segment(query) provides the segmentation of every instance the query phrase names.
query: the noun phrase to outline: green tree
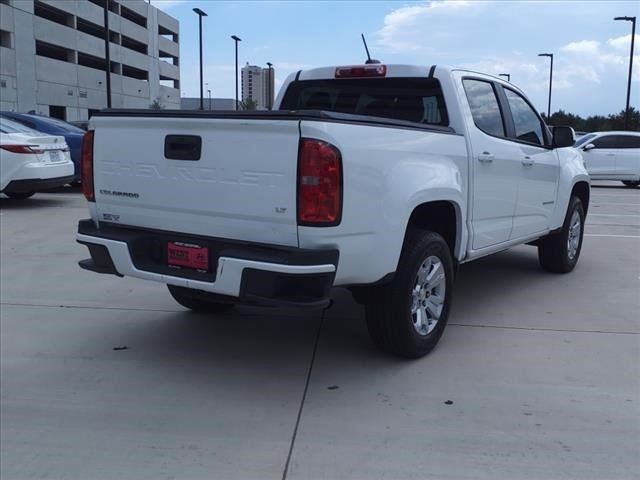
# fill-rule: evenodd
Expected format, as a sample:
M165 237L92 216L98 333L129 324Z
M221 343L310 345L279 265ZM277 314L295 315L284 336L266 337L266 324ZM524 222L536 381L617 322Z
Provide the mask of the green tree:
M162 98L158 97L150 104L149 108L153 110L159 110L164 108L164 106L161 101L161 99Z
M256 110L258 105L256 101L248 97L241 101L240 104L240 108L243 110Z
M556 126L563 125L572 127L577 131L593 132L598 131L624 130L625 116L625 111L623 110L618 113L606 116L600 115L593 115L586 118L559 110L551 115L550 119L547 119L546 114L542 113L543 119L550 125ZM630 107L630 113L629 130L634 131L640 131L640 111L634 107Z

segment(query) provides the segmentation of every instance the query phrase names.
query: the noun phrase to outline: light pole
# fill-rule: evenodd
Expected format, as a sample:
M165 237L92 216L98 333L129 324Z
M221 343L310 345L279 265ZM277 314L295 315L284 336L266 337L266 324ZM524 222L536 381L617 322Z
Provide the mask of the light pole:
M109 16L109 2L110 1L106 0L104 4L104 26L105 24L104 32L105 54L105 61L106 83L106 89L107 109L112 107L111 91L110 64L110 39Z
M234 35L231 36L235 43L235 110L238 110L238 42L242 41L238 36Z
M267 106L268 110L272 110L273 105L272 102L272 96L273 86L272 82L273 68L272 69L273 64L270 62L266 62L268 69L267 95Z
M211 110L211 90L209 89L207 90L208 94L208 101L209 103L208 108L210 112Z
M629 130L629 121L630 109L629 105L630 101L630 93L631 87L632 71L634 48L636 17L634 16L632 17L627 16L623 17L615 17L614 20L617 21L632 21L631 47L630 54L629 69L627 91L625 114L625 130Z
M199 17L199 55L200 77L200 110L204 110L203 99L203 55L202 32L202 17L207 15L205 12L198 8L193 8L193 10Z
M542 53L537 56L544 57L549 57L550 59L550 67L549 88L548 101L547 118L547 122L550 121L551 98L552 89L553 67L553 62L554 54L550 53Z
M510 74L506 73L503 73L499 74L499 76L506 77L508 82L510 82Z

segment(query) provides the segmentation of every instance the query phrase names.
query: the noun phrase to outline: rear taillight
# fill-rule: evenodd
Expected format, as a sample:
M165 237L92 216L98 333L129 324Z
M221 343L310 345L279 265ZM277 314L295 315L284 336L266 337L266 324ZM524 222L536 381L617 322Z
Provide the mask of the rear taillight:
M335 78L352 78L375 77L386 77L387 69L386 65L376 64L371 65L337 67L335 70Z
M32 145L2 145L0 148L7 151L14 153L25 154L41 154L45 151L36 148Z
M81 165L82 171L82 187L83 193L86 199L91 202L95 201L94 183L93 164L93 154L94 132L95 131L91 130L84 134L82 145Z
M342 205L342 171L341 156L339 150L329 143L314 139L304 138L300 140L298 163L298 194L297 217L298 225L319 226L333 226L340 224Z

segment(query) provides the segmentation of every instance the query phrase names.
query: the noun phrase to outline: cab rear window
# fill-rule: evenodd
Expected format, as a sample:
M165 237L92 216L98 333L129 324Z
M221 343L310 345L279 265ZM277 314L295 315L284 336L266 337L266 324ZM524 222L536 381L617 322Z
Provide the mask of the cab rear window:
M449 122L443 95L439 82L435 79L425 78L369 78L365 79L337 79L296 81L291 83L284 95L280 110L320 110L350 114L374 116L431 125L449 126Z

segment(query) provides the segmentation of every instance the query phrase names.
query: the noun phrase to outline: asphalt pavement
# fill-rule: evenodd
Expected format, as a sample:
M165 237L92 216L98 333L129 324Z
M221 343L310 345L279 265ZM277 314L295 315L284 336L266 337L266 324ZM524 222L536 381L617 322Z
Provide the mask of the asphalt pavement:
M640 189L627 189L614 182L595 182L581 258L575 271L567 275L552 275L539 269L535 247L523 246L461 266L448 327L437 349L421 360L403 361L376 351L367 335L362 311L347 291L336 288L334 305L324 313L295 313L241 308L225 315L207 316L188 312L173 301L162 284L95 274L78 269L77 261L87 257L87 249L74 241L77 220L89 216L82 195L72 190L39 194L23 202L0 197L0 476L1 480L46 479L357 479L638 479L640 472Z

